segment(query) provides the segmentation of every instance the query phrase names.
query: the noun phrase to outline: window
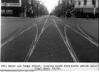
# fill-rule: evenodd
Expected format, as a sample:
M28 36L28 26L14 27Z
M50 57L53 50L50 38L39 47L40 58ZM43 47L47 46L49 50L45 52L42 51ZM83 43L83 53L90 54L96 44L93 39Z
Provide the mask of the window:
M78 5L82 4L80 3L82 2L78 1Z
M92 5L94 5L95 7L96 2L95 1L97 0L92 0Z
M87 3L87 0L84 0L84 5L88 4Z

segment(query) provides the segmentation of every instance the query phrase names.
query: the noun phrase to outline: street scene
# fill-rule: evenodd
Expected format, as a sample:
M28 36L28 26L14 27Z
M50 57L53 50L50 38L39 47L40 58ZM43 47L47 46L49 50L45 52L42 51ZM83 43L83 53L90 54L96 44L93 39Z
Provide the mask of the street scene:
M98 0L2 0L1 7L1 59L0 61L3 62L98 62L98 47L99 49L98 40L98 22L99 14L98 10L99 8L98 4Z

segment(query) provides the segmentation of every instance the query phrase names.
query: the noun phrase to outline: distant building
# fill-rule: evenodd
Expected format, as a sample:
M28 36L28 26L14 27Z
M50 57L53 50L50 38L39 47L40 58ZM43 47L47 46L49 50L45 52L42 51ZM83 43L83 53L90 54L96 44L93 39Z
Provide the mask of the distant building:
M75 8L79 7L77 8L82 7L86 7L84 8L89 7L87 8L92 7L90 8L94 7L98 8L98 0L74 0L74 1Z
M62 2L69 3L69 4L73 4L74 2L74 0L62 0Z
M80 14L78 15L81 16L90 16L94 15L99 16L99 7L98 2L99 4L98 0L74 0L74 7L77 13L76 15Z
M13 14L14 15L19 16L21 11L22 1L23 0L1 0L1 15Z

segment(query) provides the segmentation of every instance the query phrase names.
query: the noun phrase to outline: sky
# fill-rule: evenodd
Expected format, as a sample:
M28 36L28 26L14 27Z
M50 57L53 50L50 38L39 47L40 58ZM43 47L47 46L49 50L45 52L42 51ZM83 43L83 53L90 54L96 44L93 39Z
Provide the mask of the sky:
M60 0L38 0L41 1L44 5L44 7L45 5L48 10L50 14L51 12L55 7L56 6L58 5L58 1Z

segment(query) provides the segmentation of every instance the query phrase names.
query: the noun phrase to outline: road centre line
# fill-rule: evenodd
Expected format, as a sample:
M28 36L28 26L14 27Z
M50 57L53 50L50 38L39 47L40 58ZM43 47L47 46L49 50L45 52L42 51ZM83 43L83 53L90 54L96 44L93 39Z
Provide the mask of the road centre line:
M37 32L36 37L34 43L34 45L32 42L31 47L28 52L25 58L24 62L28 62L29 59L33 53L36 47L38 41L43 33L45 29L46 28L44 28L47 23L48 19L47 17L46 21L45 21L40 33L39 35L38 32L38 26L37 28Z
M62 33L58 27L54 19L52 19L55 25L61 36L64 42L64 43L68 50L70 54L73 59L74 62L79 62L79 60L78 60L76 55L74 51L71 47L67 41L65 41L65 39Z

